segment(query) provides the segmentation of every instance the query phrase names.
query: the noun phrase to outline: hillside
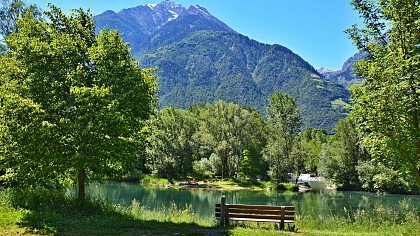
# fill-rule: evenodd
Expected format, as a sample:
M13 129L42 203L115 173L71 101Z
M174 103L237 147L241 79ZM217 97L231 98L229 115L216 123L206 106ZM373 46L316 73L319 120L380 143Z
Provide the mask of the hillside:
M324 128L331 132L336 122L347 115L346 105L349 98L349 91L342 86L325 79L307 62L287 48L279 45L269 45L260 43L238 33L212 15L204 8L196 5L185 8L168 0L156 5L150 4L129 9L125 9L117 13L108 11L95 17L97 31L107 24L109 28L118 29L133 48L133 54L139 59L141 67L158 67L160 89L159 94L161 108L169 105L179 108L184 108L202 103L210 103L221 99L255 108L264 114L269 95L275 92L287 93L296 98L300 110L306 127L313 127Z
M161 79L159 95L162 107L169 105L182 108L201 103L210 103L221 99L234 102L256 108L264 114L269 95L275 92L287 93L296 98L306 126L321 127L331 130L337 120L344 117L346 111L339 105L331 103L335 101L343 101L348 102L349 93L341 86L320 77L312 66L288 49L279 45L270 45L262 44L241 35L223 32L199 31L180 41L169 46L159 48L141 57L141 65L147 67L160 67L158 74Z

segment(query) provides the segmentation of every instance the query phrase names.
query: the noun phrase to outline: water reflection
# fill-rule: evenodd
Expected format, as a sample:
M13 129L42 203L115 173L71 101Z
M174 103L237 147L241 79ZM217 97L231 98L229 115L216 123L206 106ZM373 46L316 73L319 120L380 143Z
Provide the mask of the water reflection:
M110 183L100 184L93 183L88 186L88 194L93 197L103 199L125 206L131 205L132 201L136 200L140 205L149 209L168 209L171 204L175 204L180 208L184 208L190 204L193 210L200 215L207 217L214 214L214 204L220 201L221 195L226 195L228 203L268 205L295 205L299 214L336 215L340 215L363 210L368 212L379 207L383 207L390 210L400 211L402 202L407 207L420 209L420 196L396 195L381 195L362 192L336 192L304 193L282 192L284 193L261 191L243 191L225 192L214 190L192 189L173 189L151 188L144 187L134 184L108 182Z

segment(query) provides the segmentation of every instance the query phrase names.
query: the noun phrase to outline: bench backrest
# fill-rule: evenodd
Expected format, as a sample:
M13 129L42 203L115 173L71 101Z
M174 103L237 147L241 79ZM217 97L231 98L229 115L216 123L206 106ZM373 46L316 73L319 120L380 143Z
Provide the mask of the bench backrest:
M216 218L234 218L238 220L243 219L265 219L290 221L294 221L295 217L295 206L277 206L255 205L231 204L225 204L226 213L223 217L222 212L223 212L222 208L222 204L218 203L215 206L215 214Z

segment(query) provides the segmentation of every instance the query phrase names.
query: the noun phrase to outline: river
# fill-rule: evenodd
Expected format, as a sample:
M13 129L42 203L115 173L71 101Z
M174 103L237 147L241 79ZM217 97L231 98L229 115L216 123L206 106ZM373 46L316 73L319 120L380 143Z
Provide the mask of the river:
M396 211L415 208L420 209L420 195L402 195L378 194L362 192L355 192L333 191L300 193L290 192L260 191L251 191L247 190L235 191L229 191L198 189L184 189L156 188L144 187L137 184L113 182L107 182L102 184L96 183L89 184L87 190L87 194L93 198L105 200L124 206L130 206L134 200L147 209L161 210L170 208L171 204L175 204L182 209L190 205L193 211L201 216L206 217L214 215L214 207L215 203L220 202L221 195L225 195L227 203L267 205L292 205L296 206L297 214L315 214L321 216L338 215L348 214L349 212L364 211L369 212L379 208Z

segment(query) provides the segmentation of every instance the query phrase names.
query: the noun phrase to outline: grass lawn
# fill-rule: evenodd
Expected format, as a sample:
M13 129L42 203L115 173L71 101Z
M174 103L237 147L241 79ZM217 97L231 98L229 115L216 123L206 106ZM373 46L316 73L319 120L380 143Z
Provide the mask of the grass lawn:
M90 200L81 203L74 199L66 198L63 194L46 191L39 191L10 193L12 191L0 191L0 235L132 235L236 235L240 236L251 235L261 236L266 235L411 235L420 235L420 211L410 211L403 215L396 215L390 212L378 212L377 218L371 218L363 215L350 217L352 219L342 218L319 219L315 216L298 216L296 226L298 232L279 231L275 229L274 224L236 223L227 228L219 227L214 218L203 218L194 213L190 208L178 209L175 205L165 211L153 211L145 209L135 202L129 207L123 207L102 202Z
M171 184L168 179L159 178L151 176L145 176L140 182L143 186L162 187L166 186L172 188L189 188L193 187L202 188L206 188L216 190L230 191L243 190L254 190L258 191L265 190L273 190L277 188L274 184L268 181L259 180L253 179L228 179L212 181L197 181L198 185L196 186L191 186L179 185ZM294 184L290 183L282 183L280 187L282 191L283 190L293 190ZM174 182L181 182L186 180L180 180Z

